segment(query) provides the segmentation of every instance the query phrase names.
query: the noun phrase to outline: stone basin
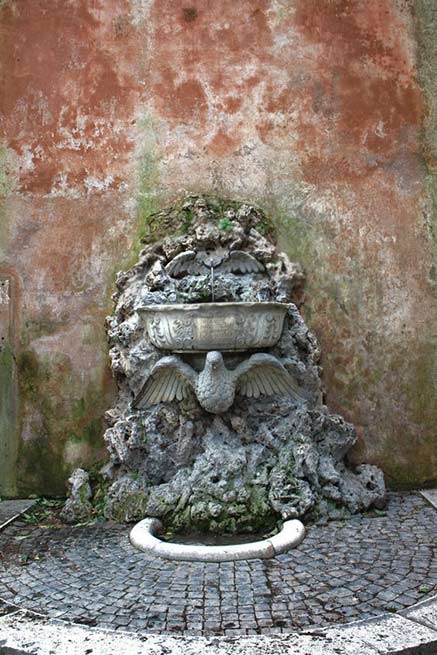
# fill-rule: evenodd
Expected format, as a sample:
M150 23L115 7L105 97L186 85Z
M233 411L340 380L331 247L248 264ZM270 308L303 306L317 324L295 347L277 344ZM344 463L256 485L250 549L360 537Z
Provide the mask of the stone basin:
M282 333L284 319L288 308L287 304L275 302L230 302L223 303L148 305L137 309L145 320L147 334L153 345L160 349L176 352L205 352L213 350L226 351L241 351L272 347L277 343Z
M302 541L305 535L304 525L297 519L285 521L280 532L269 538L254 542L229 545L210 546L206 545L192 545L164 542L155 535L163 532L163 526L157 518L146 518L135 525L132 529L129 536L131 542L134 547L148 554L171 560L216 562L266 558L271 558L298 546Z

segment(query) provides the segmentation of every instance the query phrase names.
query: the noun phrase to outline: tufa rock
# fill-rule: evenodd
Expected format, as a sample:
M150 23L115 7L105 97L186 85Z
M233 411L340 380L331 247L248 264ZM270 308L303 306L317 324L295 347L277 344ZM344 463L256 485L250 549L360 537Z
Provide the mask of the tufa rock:
M354 427L324 406L319 364L320 351L316 338L308 329L293 300L299 299L304 277L299 265L291 263L266 235L272 233L268 221L259 211L248 205L229 204L224 206L201 198L190 198L183 206L185 234L167 238L144 248L135 267L118 277L114 314L106 320L112 367L119 391L116 405L108 415L110 424L104 436L111 460L105 471L110 483L106 499L105 516L120 521L136 521L146 516L155 517L177 530L202 530L224 532L266 530L283 520L297 518L321 520L343 517L383 504L385 496L383 475L376 467L367 465L352 469L346 463L345 456L357 439ZM211 302L211 277L192 263L226 251L242 251L260 263L245 272L226 266L218 266L214 279L214 299L218 302L244 302L277 301L287 304L288 308L281 339L269 352L281 361L285 361L288 373L298 385L298 397L280 395L252 398L237 394L234 402L217 415L204 410L191 389L182 402L176 400L146 407L132 405L162 354L147 338L138 308L149 304L198 303ZM199 375L205 366L205 354L182 354L181 358ZM236 370L249 353L223 353L224 365L228 371ZM180 255L188 250L192 254L185 258ZM164 212L161 223L167 224ZM172 266L175 257L181 258Z
M69 487L69 496L62 510L61 515L62 520L71 524L87 520L91 517L92 507L90 500L92 495L91 487L89 481L89 473L79 468L73 471L68 481Z

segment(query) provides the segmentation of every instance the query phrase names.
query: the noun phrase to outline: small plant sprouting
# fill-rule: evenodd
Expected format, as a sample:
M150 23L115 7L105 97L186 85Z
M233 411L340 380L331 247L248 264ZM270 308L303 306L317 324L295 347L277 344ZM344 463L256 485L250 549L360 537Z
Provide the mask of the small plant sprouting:
M230 219L226 218L221 218L218 224L219 229L220 229L224 231L231 231L233 227L233 223Z

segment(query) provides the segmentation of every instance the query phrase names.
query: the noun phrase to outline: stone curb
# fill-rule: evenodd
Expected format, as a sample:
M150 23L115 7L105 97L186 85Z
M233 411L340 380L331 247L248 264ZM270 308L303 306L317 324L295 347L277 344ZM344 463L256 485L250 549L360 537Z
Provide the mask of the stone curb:
M130 532L129 538L134 547L149 554L170 560L217 562L243 560L259 558L264 559L274 557L300 544L304 537L305 531L304 525L298 520L285 521L280 532L272 537L264 540L242 544L216 546L190 545L164 542L155 536L163 532L162 522L155 518L146 518L135 525Z
M399 614L409 619L417 622L432 629L437 630L437 595L429 599L422 601L410 607L400 611Z
M4 500L0 501L0 531L7 527L11 523L17 519L37 503L39 502L39 499L25 499L21 500Z
M133 633L89 628L55 619L48 619L36 613L8 606L8 613L0 618L0 655L51 655L54 651L67 655L83 655L91 653L102 655L163 655L200 655L206 652L210 655L435 655L437 651L437 620L427 626L417 618L417 612L424 610L437 616L437 596L408 609L403 615L384 615L371 619L325 629L304 631L281 636L227 637L197 637L145 634L137 635Z
M428 503L436 509L437 509L437 489L423 489L419 490L420 495L427 500Z

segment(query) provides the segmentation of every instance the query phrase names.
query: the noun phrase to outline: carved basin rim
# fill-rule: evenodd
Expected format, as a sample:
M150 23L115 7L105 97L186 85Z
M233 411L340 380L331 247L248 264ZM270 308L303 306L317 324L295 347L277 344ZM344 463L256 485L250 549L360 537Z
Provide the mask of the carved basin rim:
M177 352L206 352L211 350L228 351L241 351L272 347L277 343L282 333L284 320L288 310L288 304L268 301L260 302L218 302L183 304L151 304L138 307L137 312L145 317L146 331L151 342L159 349Z
M289 304L280 302L270 301L246 302L232 301L230 302L218 302L196 303L182 303L150 304L141 306L137 308L137 312L147 312L151 310L156 311L165 312L171 309L179 311L207 310L208 308L215 312L215 308L224 308L229 309L233 307L241 309L260 309L283 308L285 314Z
M273 557L299 545L305 536L305 526L297 519L285 521L280 532L269 538L249 543L216 546L200 545L192 545L164 542L155 535L163 533L163 525L157 518L146 518L135 525L130 532L129 538L134 547L148 554L171 560L194 561L209 561L213 562L245 560L259 558L267 559Z

